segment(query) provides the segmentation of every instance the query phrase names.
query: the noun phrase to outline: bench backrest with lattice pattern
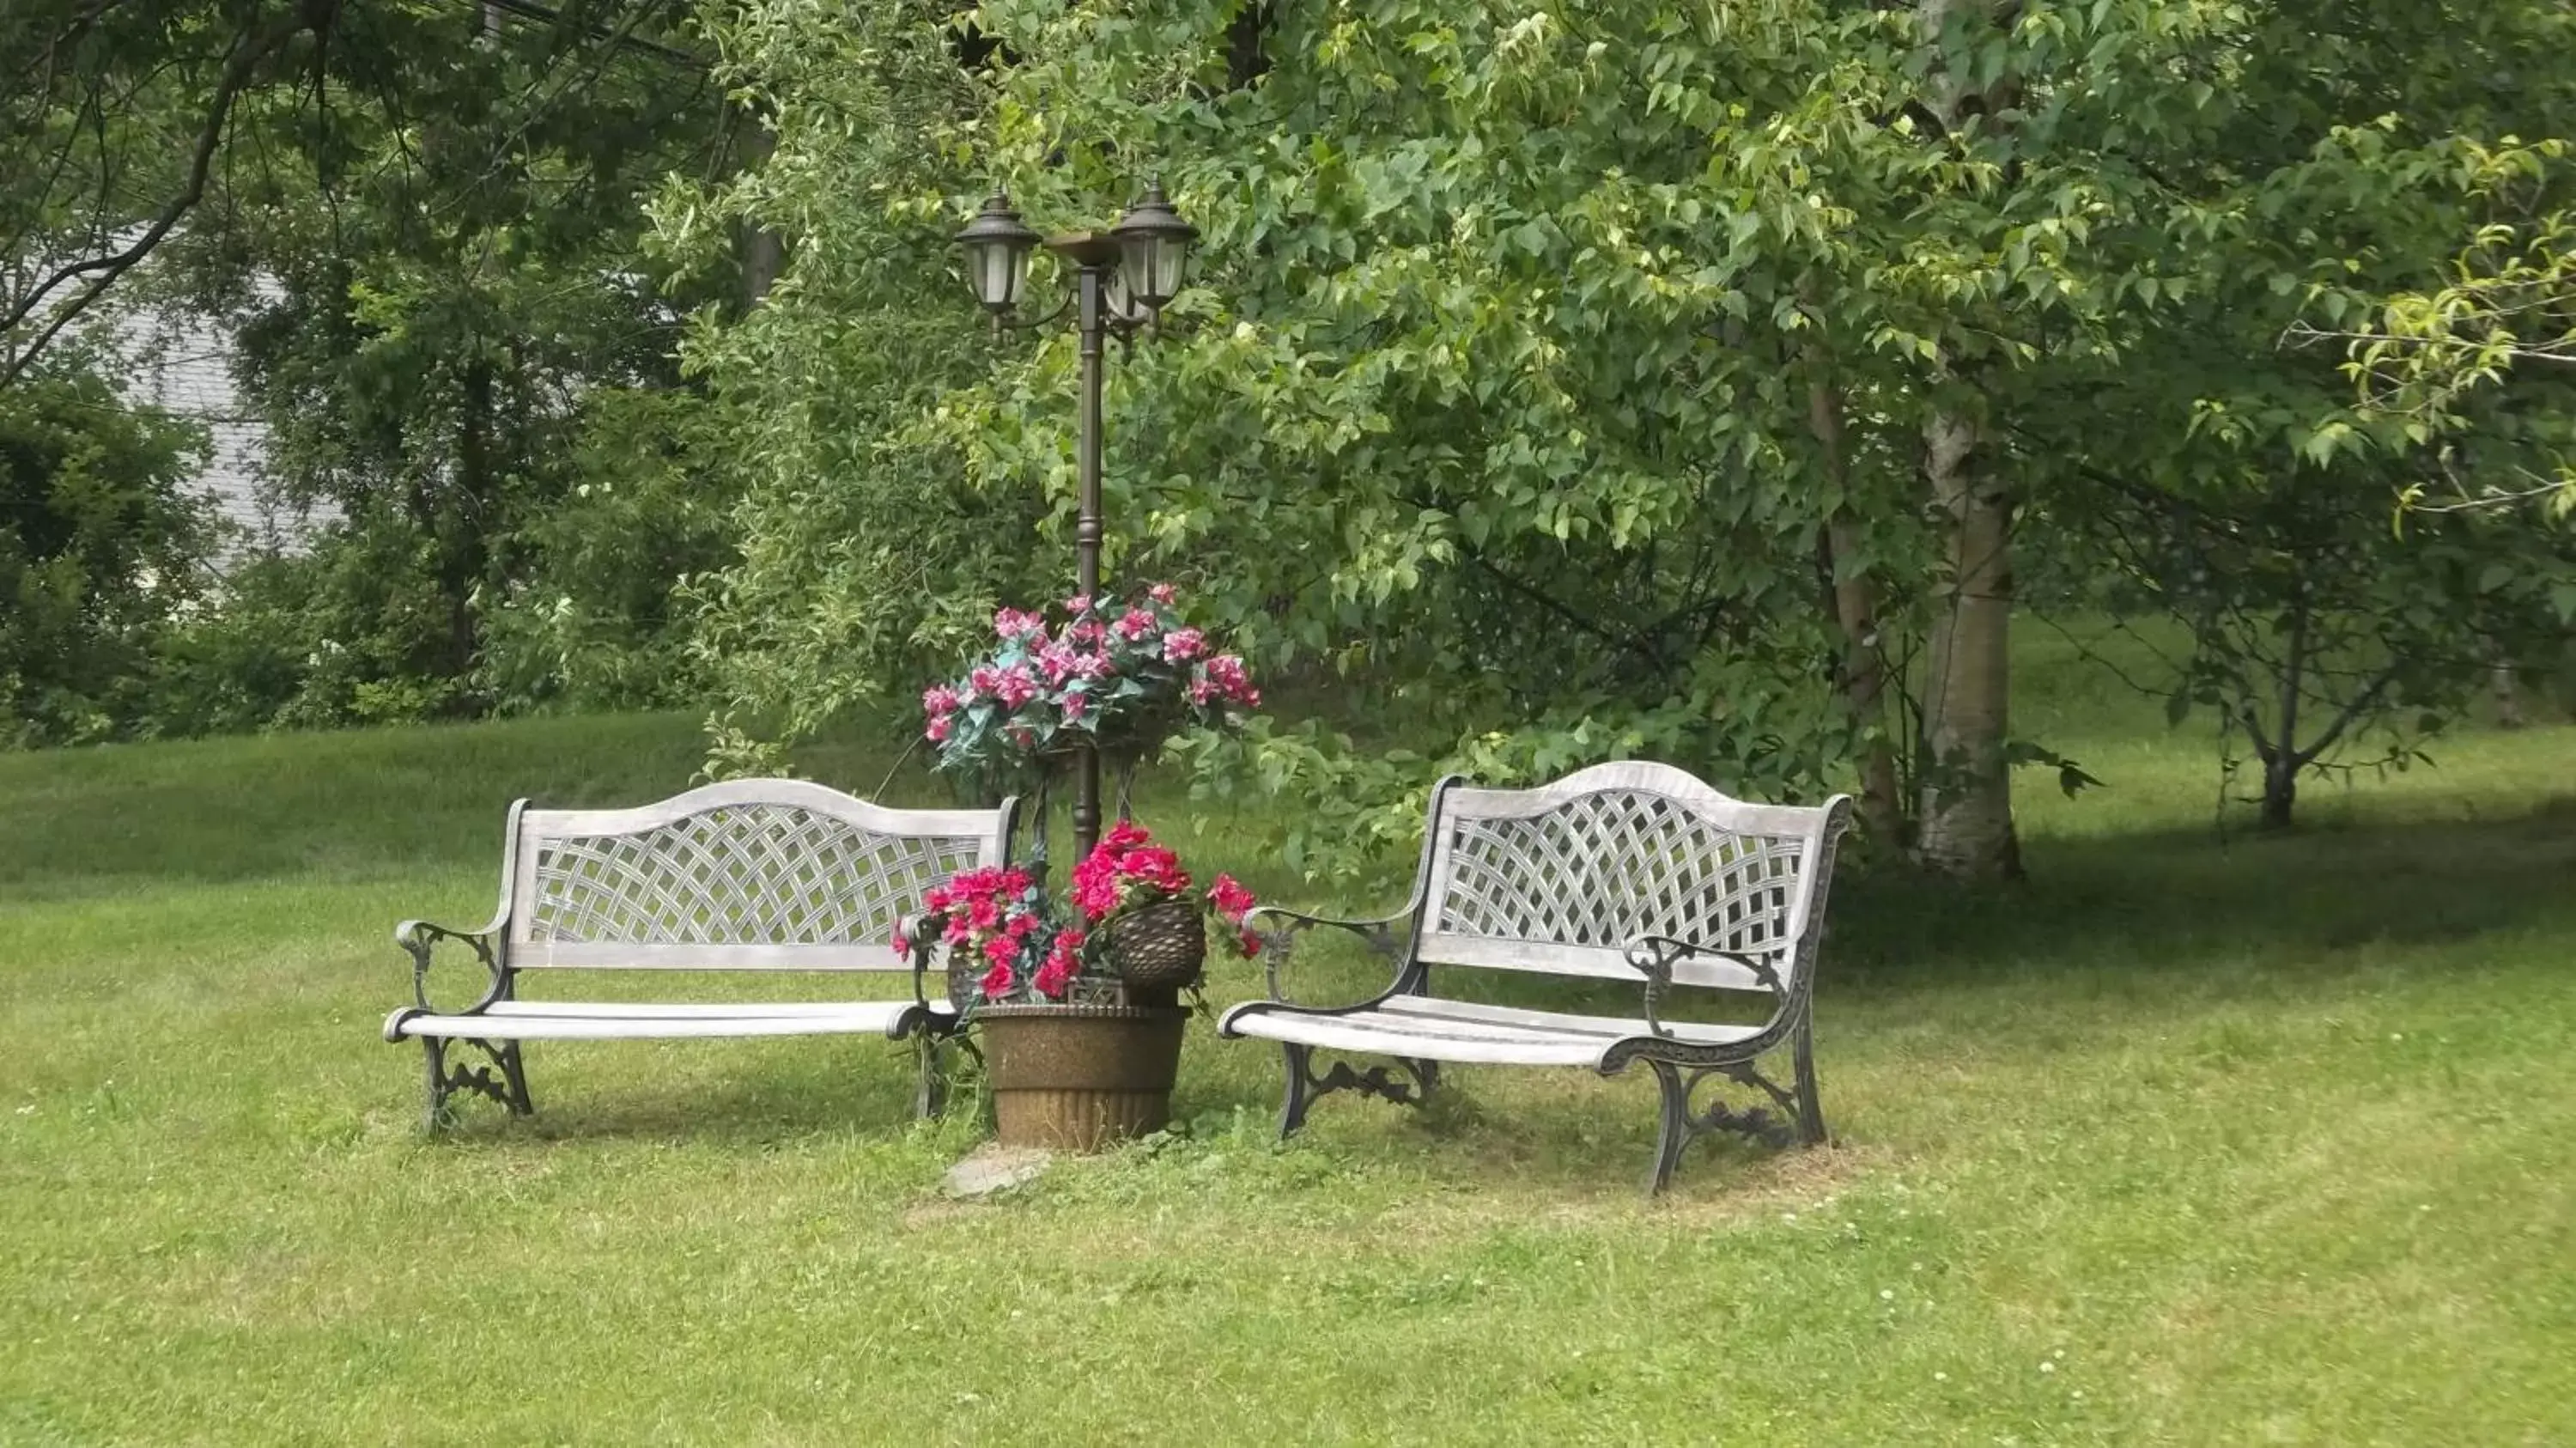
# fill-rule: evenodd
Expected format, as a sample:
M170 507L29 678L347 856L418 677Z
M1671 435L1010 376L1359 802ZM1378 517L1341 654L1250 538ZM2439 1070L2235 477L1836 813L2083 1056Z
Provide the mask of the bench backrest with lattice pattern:
M1446 785L1434 796L1415 956L1426 964L1478 966L1638 981L1625 948L1644 935L1668 936L1761 960L1792 989L1811 954L1810 929L1821 920L1837 839L1849 816L1849 800L1841 795L1818 807L1758 805L1732 799L1680 769L1647 761L1595 765L1539 789L1505 790ZM1763 985L1756 973L1728 961L1682 961L1671 972L1678 983L1746 989Z
M1012 805L990 810L919 810L882 807L815 783L780 778L714 783L644 807L614 810L512 809L504 882L508 908L504 959L512 969L557 967L817 970L909 970L911 963L889 944L899 917L919 910L922 893L957 870L1004 862Z

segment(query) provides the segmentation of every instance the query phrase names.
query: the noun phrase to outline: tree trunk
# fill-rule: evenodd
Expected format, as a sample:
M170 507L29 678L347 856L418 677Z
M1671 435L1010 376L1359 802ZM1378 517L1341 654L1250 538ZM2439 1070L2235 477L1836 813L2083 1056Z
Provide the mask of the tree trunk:
M495 380L491 364L479 356L465 364L461 382L459 444L457 466L458 495L454 501L442 578L450 622L448 677L463 680L472 669L479 649L479 625L474 608L474 596L490 556L484 530L494 526L493 494L495 483L490 432L494 424Z
M2309 649L2311 613L2304 575L2295 592L2287 629L2277 717L2277 737L2274 748L2262 756L2265 769L2259 826L2265 830L2285 830L2293 823L2298 773L2314 752L2303 753L2298 741ZM2331 742L2331 736L2316 747L2321 749Z
M2264 777L2259 820L2260 828L2266 831L2287 830L2293 823L2299 765L2295 752L2276 751L2264 756Z
M745 312L762 305L787 264L784 237L774 227L754 226L746 228L742 240L742 299ZM742 116L745 132L743 170L764 167L775 150L776 135L761 115Z
M2009 553L2012 498L1979 449L1978 420L1955 404L1941 403L1925 427L1924 480L1937 519L1950 590L1935 614L1924 700L1918 857L1927 868L1952 879L1984 881L2019 877L2020 865L2012 818L2008 761L2009 633L2012 587ZM1945 128L1955 131L1980 120L1991 131L2018 97L2018 79L2007 71L1981 91L1948 63L1951 26L1963 17L1980 29L1968 42L2002 32L2007 4L1994 0L1917 0L1918 31L1930 55L1927 103Z
M1924 474L1939 520L1951 590L1933 625L1923 711L1922 803L1917 854L1927 868L1957 880L1994 880L2018 877L2020 866L2012 818L2006 745L2009 725L2009 627L2012 585L2008 556L2011 504L1978 455L1975 423L1944 412L1926 425Z
M2527 719L2521 701L2517 669L2501 645L2490 640L2486 646L2490 661L2487 673L2490 692L2496 708L2498 727L2510 730L2526 727Z
M1832 510L1821 539L1831 613L1844 643L1839 685L1845 707L1858 725L1878 731L1864 741L1858 762L1861 792L1859 811L1866 832L1884 848L1906 847L1906 822L1893 751L1886 731L1885 670L1878 648L1874 588L1865 570L1849 566L1856 550L1856 529L1851 522L1841 393L1820 370L1810 380L1810 417L1830 491L1839 500ZM1811 352L1810 364L1821 368L1821 359Z
M1269 26L1269 0L1248 0L1228 26L1228 90L1247 89L1271 68L1265 45L1265 32Z

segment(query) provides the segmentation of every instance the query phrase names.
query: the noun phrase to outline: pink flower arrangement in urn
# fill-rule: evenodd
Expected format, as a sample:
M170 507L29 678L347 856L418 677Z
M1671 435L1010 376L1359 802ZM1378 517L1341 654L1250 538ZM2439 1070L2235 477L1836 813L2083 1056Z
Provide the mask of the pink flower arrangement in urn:
M1256 897L1228 874L1219 874L1205 892L1194 892L1194 881L1174 851L1159 845L1143 827L1121 820L1072 872L1069 913L1028 870L1017 867L981 867L959 872L923 895L923 913L892 941L897 952L914 957L935 942L948 947L950 970L972 981L973 998L989 1003L1107 999L1116 983L1179 986L1194 983L1204 954L1206 921L1223 925L1230 948L1248 959L1258 955L1261 942L1243 925ZM1155 958L1140 963L1134 956L1139 949Z
M1218 652L1201 629L1184 624L1175 610L1177 589L1157 583L1125 603L1085 596L1066 599L1056 617L1039 610L1000 609L993 620L997 647L958 678L924 692L925 735L937 748L939 769L991 776L1025 775L1039 761L1087 738L1112 760L1133 762L1153 753L1177 727L1230 724L1261 701L1240 656Z

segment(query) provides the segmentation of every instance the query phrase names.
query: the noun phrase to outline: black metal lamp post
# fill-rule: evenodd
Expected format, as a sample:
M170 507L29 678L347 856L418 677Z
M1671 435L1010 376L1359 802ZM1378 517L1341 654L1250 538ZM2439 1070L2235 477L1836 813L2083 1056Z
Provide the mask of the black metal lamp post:
M999 188L955 239L965 253L967 279L996 327L1046 325L1073 308L1080 342L1079 487L1076 530L1077 592L1084 596L1098 596L1102 536L1101 423L1106 339L1112 332L1125 336L1153 321L1178 292L1196 228L1180 218L1156 182L1107 232L1085 231L1043 238L1025 225ZM1067 303L1037 322L1017 323L1011 317L1024 289L1030 255L1041 244L1077 268L1077 287ZM1072 824L1077 859L1088 855L1101 831L1100 770L1097 748L1087 740L1079 751L1077 793Z

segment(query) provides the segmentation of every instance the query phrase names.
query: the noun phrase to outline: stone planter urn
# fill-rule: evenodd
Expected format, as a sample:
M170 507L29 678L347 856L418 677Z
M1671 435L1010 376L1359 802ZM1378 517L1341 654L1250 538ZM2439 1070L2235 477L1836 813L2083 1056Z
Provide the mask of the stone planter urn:
M973 1011L995 1104L997 1139L1003 1145L1086 1152L1162 1129L1168 1121L1187 1011L1159 1006L1024 1003L982 1005Z

